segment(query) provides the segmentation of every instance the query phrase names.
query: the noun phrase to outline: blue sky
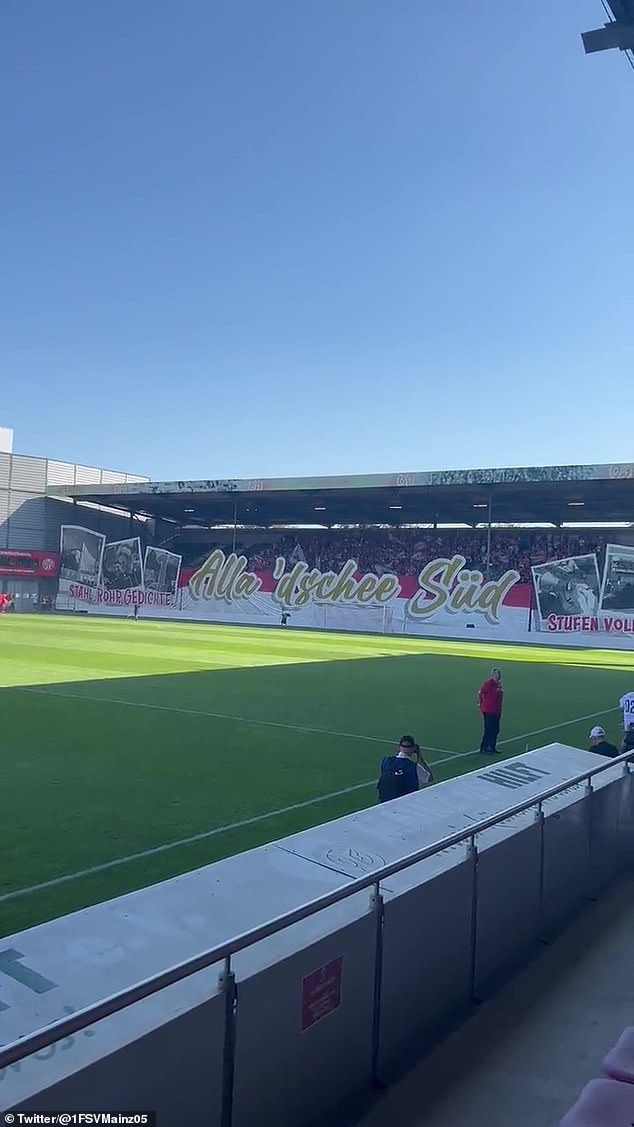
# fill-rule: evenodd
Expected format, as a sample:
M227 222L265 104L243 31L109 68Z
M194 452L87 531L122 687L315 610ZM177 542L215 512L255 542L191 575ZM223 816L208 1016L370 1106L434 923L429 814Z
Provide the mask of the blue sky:
M15 427L17 450L168 478L377 472L428 468L634 459L631 421L634 387L633 73L618 52L584 57L579 33L605 22L600 0L432 4L414 0L124 0L99 5L80 0L3 0L0 39L1 126L0 423Z

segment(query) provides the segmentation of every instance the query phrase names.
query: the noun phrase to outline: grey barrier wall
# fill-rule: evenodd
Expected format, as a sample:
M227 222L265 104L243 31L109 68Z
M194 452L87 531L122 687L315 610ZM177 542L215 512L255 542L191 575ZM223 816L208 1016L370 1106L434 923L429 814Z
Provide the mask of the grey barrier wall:
M522 815L515 826L503 827L488 834L479 851L477 878L477 937L475 979L475 996L480 999L488 996L502 978L528 958L539 941L540 895L540 826L528 815Z
M292 1127L305 1122L326 1124L333 1112L333 1093L338 1092L344 1098L364 1091L371 1057L375 934L373 915L367 912L367 900L363 917L254 975L248 975L239 985L240 1023L236 1041L236 1079L233 1124L248 1127L258 1124ZM301 985L315 973L326 967L334 998L316 996L317 1013L304 1012ZM319 1010L332 1005L332 1014L319 1020Z
M224 1028L224 1001L217 992L217 975L208 980L204 991L212 997L201 1004L192 995L191 1008L171 1018L172 1006L165 1001L153 1007L146 1002L128 1013L129 1028L124 1032L114 1026L112 1017L90 1032L92 1038L85 1042L80 1069L71 1063L71 1053L78 1050L71 1037L54 1054L48 1049L37 1055L45 1086L39 1096L14 1105L14 1109L73 1111L101 1110L118 1111L160 1109L159 1123L184 1125L220 1122ZM26 1071L15 1065L9 1068L1 1088L25 1087ZM59 1079L49 1085L44 1077L57 1074ZM44 1067L49 1060L56 1066L51 1070ZM178 1012L184 999L179 999Z
M634 857L634 818L631 813L634 809L634 773L629 772L626 776L621 785L618 820L619 850L623 866L627 866Z
M459 850L463 857L445 857L447 867L433 878L421 879L423 874L412 875L410 882L386 897L385 910L383 977L381 1016L380 1073L385 1078L398 1071L401 1061L411 1057L414 1044L422 1050L432 1042L445 1025L468 1007L472 989L471 945L473 902L473 861L465 858L465 848Z
M396 1070L415 1045L422 1050L476 999L486 997L501 978L534 952L540 939L551 935L634 856L634 778L626 764L610 764L595 755L556 744L514 759L496 763L395 802L376 807L10 937L0 944L0 1037L5 1047L61 1018L197 956L325 895L350 896L248 946L236 944L232 960L205 969L89 1026L22 1059L16 1049L6 1050L12 1062L0 1069L0 1110L157 1110L159 1127L317 1127ZM467 839L388 876L372 889L372 875L464 832ZM530 801L533 807L504 820L504 813ZM569 781L601 766L591 783ZM560 786L557 796L538 800Z

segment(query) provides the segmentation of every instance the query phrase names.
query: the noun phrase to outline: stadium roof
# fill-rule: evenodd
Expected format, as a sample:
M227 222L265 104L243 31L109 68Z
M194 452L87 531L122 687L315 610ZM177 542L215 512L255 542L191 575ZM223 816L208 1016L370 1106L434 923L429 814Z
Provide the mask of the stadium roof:
M383 475L281 479L213 479L197 481L155 482L92 486L52 486L47 493L189 526L211 527L236 523L255 526L290 525L461 523L476 524L487 521L490 500L492 521L510 523L549 522L558 524L570 521L596 522L634 521L634 464L440 471Z
M601 28L582 34L582 38L586 54L616 48L627 52L630 57L634 47L634 0L603 0L604 9L611 17L610 21Z

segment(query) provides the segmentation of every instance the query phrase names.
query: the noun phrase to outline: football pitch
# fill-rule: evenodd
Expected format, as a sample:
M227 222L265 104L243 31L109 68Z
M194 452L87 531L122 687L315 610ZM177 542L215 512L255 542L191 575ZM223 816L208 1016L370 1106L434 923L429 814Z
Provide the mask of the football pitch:
M507 757L556 740L586 748L591 723L602 722L616 743L619 732L618 696L634 688L633 653L303 632L288 630L126 620L16 615L0 617L0 732L3 817L0 826L0 936L188 870L374 803L378 761L403 733L414 734L440 781L479 766L480 721L474 695L493 664L503 668L506 701L500 748Z

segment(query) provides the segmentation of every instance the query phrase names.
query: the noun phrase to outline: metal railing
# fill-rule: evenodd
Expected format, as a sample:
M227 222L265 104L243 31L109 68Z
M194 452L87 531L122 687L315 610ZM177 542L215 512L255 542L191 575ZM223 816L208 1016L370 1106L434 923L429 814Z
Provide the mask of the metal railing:
M381 882L455 846L467 843L467 858L473 858L475 872L478 853L476 838L481 834L535 808L536 818L543 825L540 867L543 886L544 841L543 837L544 803L586 783L586 795L594 795L593 778L622 764L624 776L629 774L634 753L630 751L591 768L552 788L512 806L467 828L446 836L405 857L376 869L360 877L351 877L349 884L314 899L269 921L112 995L98 1003L89 1005L43 1028L0 1048L0 1070L5 1068L57 1042L158 993L162 990L215 965L224 963L218 982L226 1001L225 1047L223 1065L223 1126L231 1123L236 1003L236 981L231 962L234 955L368 889L372 889L370 905L376 916L377 938L374 991L374 1021L372 1077L378 1081L379 1059L379 1027L381 999L383 899L381 893ZM472 956L472 977L475 972L475 934ZM477 905L477 888L474 880L474 901Z

